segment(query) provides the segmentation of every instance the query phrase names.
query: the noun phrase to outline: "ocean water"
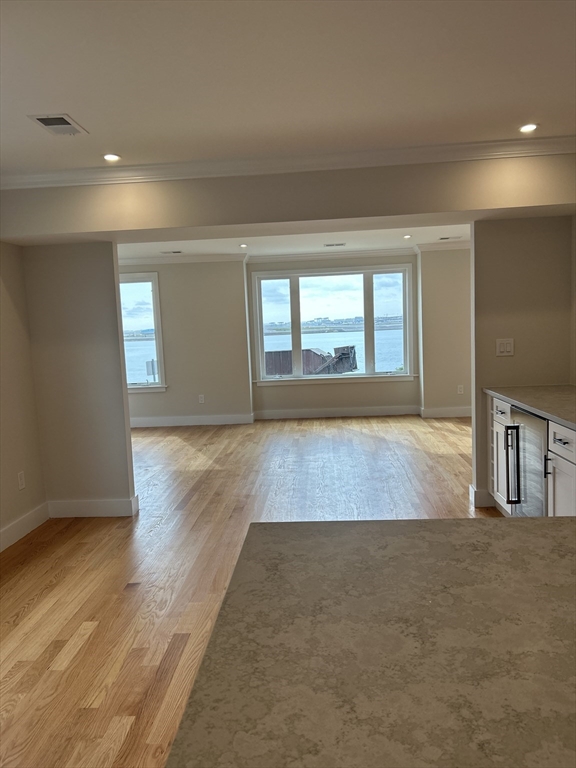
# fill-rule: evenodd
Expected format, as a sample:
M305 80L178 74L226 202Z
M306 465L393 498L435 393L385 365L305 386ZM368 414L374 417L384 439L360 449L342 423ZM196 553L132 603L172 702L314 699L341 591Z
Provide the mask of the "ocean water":
M403 354L403 332L400 328L375 331L375 348L376 370L380 372L394 372L404 365ZM364 332L340 332L336 333L311 333L302 335L303 348L317 348L333 354L336 347L355 345L357 358L358 372L365 372ZM156 358L155 340L124 341L125 348L128 383L153 383L153 378L146 375L146 362ZM264 337L266 351L291 349L291 335L268 335Z
M154 379L146 374L146 362L156 358L156 345L154 340L139 339L132 341L124 341L125 352L128 383L153 383Z
M365 372L365 355L364 334L362 330L357 332L317 333L310 333L302 334L302 345L304 349L315 348L334 354L334 348L351 345L355 345L358 370L359 374ZM375 330L375 367L377 372L394 372L404 365L403 352L403 329L398 329ZM287 350L291 348L291 336L287 335L268 335L264 337L265 351Z

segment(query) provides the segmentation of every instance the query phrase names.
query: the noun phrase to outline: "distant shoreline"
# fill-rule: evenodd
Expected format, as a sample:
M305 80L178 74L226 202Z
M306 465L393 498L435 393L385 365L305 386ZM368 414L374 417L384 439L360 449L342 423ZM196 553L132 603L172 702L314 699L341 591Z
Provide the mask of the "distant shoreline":
M301 329L301 335L310 334L348 333L364 333L364 328L338 327L316 327L312 328L308 327ZM403 324L394 324L396 325L376 326L374 331L385 330L403 330ZM270 336L291 335L291 330L275 330L273 331L265 331L263 336Z

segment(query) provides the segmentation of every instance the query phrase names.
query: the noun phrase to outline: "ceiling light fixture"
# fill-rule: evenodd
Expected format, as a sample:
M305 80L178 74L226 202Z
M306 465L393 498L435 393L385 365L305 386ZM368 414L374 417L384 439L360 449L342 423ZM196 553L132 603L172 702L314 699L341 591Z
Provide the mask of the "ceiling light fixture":
M122 158L118 155L113 153L108 153L103 155L104 159L108 162L116 162Z
M248 248L248 245L243 243L241 245L240 243L240 248Z
M404 239L410 239L411 237L411 235L407 234L409 235L404 235Z
M531 133L537 129L538 125L533 123L529 123L529 124L524 125L519 128L520 132L525 133Z

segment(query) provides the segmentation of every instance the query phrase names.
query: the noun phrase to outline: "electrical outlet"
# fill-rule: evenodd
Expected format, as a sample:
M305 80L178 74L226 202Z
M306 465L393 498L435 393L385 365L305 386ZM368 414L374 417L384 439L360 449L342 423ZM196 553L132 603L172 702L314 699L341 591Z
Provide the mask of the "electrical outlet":
M202 393L198 398L199 403L202 404L204 403L204 396Z
M26 485L25 480L25 476L24 471L20 471L19 473L18 471L18 486L19 490L21 490L25 489Z
M514 356L514 339L496 339L496 356Z
M459 395L463 395L464 393L464 386L462 385L458 385L457 390L457 394Z

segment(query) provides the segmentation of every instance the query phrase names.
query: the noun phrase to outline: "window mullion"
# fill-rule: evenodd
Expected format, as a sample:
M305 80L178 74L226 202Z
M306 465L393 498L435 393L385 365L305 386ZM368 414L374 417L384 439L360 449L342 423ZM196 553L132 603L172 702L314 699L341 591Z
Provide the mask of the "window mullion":
M292 358L293 376L300 378L303 374L301 332L300 309L299 276L290 276L290 295L291 317Z
M375 374L375 329L374 306L373 273L364 273L364 328L365 350L365 374Z

